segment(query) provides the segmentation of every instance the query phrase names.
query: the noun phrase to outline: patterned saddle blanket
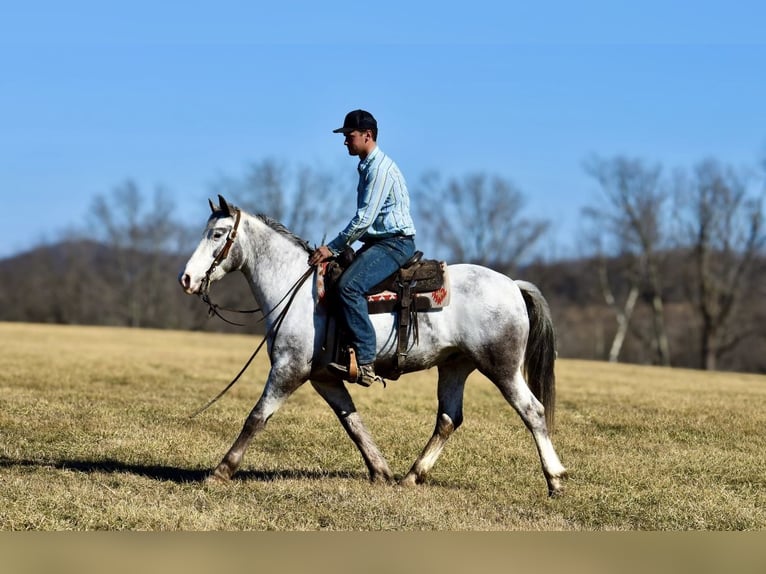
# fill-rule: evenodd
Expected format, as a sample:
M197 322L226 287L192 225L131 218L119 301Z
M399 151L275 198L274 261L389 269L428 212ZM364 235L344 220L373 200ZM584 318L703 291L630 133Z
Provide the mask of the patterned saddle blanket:
M446 263L438 260L422 260L422 252L418 251L401 269L371 289L367 296L369 314L394 312L404 307L409 308L411 303L404 299L411 299L412 311L426 311L440 309L448 305L450 298L449 278ZM321 265L317 274L317 292L320 303L327 305L329 297L342 273L353 260L353 251L349 249L337 258Z

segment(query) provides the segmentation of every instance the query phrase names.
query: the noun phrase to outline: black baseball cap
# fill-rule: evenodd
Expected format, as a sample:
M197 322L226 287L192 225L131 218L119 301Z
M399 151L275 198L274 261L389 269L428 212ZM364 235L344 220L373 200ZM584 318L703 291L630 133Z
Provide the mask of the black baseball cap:
M371 113L361 109L357 109L348 113L345 117L343 127L333 130L333 133L342 133L346 134L356 130L363 131L369 129L377 133L377 122Z

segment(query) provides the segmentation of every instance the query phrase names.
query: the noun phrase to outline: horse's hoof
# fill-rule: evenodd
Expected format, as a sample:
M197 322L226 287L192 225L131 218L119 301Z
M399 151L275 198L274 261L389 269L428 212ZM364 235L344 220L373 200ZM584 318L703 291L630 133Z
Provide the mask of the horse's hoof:
M370 476L370 482L374 484L389 484L395 481L391 474L383 473L375 473Z
M227 484L230 482L230 478L220 473L217 469L205 478L205 484L210 485L214 485Z
M565 490L564 482L568 477L566 470L557 476L553 476L548 479L548 494L550 498L555 498L559 497L563 495Z
M400 486L407 487L413 487L419 484L417 477L414 473L409 473L403 478L399 481Z
M549 498L558 498L563 496L565 490L563 486L558 486L560 487L553 488L549 488L548 493Z

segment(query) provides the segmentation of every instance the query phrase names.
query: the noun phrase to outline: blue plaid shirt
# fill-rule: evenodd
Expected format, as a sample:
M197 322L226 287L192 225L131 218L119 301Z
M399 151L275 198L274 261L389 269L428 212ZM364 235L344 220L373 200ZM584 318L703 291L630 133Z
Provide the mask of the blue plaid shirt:
M359 180L357 191L357 210L355 215L343 230L327 245L334 253L338 253L358 240L364 242L398 235L415 236L415 228L410 213L409 197L405 179L392 159L376 146L370 154L358 164Z

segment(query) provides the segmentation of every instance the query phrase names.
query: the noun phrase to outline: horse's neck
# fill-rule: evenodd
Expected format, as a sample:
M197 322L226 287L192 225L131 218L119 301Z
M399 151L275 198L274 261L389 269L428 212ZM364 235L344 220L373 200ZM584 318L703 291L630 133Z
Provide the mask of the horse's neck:
M243 263L241 269L248 281L254 296L260 307L267 311L274 308L308 268L308 253L291 240L255 217L249 215L243 222L244 233L240 233L243 251Z

